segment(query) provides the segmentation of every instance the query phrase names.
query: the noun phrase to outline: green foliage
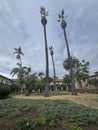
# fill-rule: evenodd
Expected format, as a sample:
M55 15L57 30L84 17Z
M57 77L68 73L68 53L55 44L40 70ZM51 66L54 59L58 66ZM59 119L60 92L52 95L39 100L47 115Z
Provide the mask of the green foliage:
M78 124L76 123L72 123L70 127L70 130L82 130L82 128L78 127Z
M98 89L86 89L85 92L92 94L98 94Z
M32 125L31 121L27 118L21 118L19 121L18 130L32 130Z
M55 86L54 85L54 84L50 85L49 88L53 91Z
M73 69L75 76L75 77L78 81L81 80L85 81L85 79L88 79L89 75L89 62L85 62L85 60L79 61L79 59L73 56L71 56L71 58L73 65ZM69 59L66 59L63 63L64 68L68 71L70 70L69 65Z
M94 86L98 87L98 79L94 78L95 79L91 79L87 82L91 85L96 85Z
M65 75L63 78L63 82L64 82L66 86L68 86L69 91L71 91L71 82L70 75Z
M19 85L15 84L12 84L10 87L11 92L18 92L19 88L20 89Z
M56 127L56 122L53 120L51 120L49 124L49 126L53 128Z
M25 78L26 91L27 90L28 90L28 94L25 95L30 95L32 91L32 89L37 90L38 90L38 78L36 74L37 73L32 73L34 74L31 74Z
M49 77L49 85L52 81L53 83L53 78ZM46 78L46 77L45 76L42 80L45 84Z
M46 119L45 118L39 117L40 118L36 118L34 122L34 126L44 126L46 122Z
M70 101L64 100L35 100L17 99L7 99L2 102L0 102L0 117L12 118L18 116L23 112L28 111L28 110L32 112L36 112L37 113L39 117L43 117L40 121L42 125L44 121L43 119L44 119L49 122L54 121L56 123L58 123L61 119L65 118L69 120L70 122L74 122L80 125L90 125L88 124L94 125L98 125L98 111L97 109L93 109L89 107L81 106L83 105L78 105Z
M93 101L98 102L98 98L92 98L94 99L90 99Z
M9 97L7 96L11 93L9 88L0 86L0 99L4 99Z

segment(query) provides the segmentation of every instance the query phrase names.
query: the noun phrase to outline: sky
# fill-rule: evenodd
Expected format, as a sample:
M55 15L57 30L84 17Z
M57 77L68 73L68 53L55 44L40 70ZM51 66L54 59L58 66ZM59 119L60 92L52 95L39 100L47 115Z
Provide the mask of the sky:
M54 50L54 58L56 70L56 76L60 78L61 78L67 73L63 67L63 62L67 57L67 51L65 41L64 42L63 30L62 30L59 22L57 22L58 16L62 9L64 9L65 15L69 15L66 19L67 25L66 29L71 55L73 55L77 57L80 61L83 59L90 62L89 71L90 69L90 74L92 74L96 71L98 71L98 59L97 61L98 55L98 0L15 0L0 0L0 74L1 74L10 78L13 78L10 74L11 70L17 66L16 63L18 62L15 55L13 54L14 50L13 48L17 48L20 46L24 55L22 58L23 66L31 67L32 69L32 73L37 73L41 72L45 73L46 69L45 60L45 47L43 27L41 23L40 7L43 6L46 8L46 11L49 11L49 15L47 18L48 21L46 26L47 34L48 47L53 46ZM49 74L52 78L53 74L53 69L51 57L49 52L48 51L49 59Z

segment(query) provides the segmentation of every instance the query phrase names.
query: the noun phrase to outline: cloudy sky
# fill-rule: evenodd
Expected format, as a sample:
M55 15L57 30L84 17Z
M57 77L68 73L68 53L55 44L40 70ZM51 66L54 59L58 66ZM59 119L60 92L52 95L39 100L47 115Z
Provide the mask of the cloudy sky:
M49 10L49 16L47 17L48 21L47 26L47 31L48 47L53 45L54 51L54 57L56 69L56 75L59 77L63 77L66 73L66 72L63 67L63 61L67 58L67 54L66 47L63 35L63 32L60 26L60 23L57 22L58 16L58 15L63 8L65 12L65 15L68 15L67 20L66 18L67 26L66 31L71 53L73 55L80 59L80 60L85 59L85 60L90 62L90 70L91 74L96 71L98 71L98 59L97 61L98 55L98 0L0 0L0 73L4 75L9 76L9 75L11 71L16 65L17 61L14 54L13 55L14 49L12 48L18 48L20 45L25 56L22 57L23 65L29 67L31 67L33 73L38 72L44 72L45 74L45 47L44 40L43 27L40 21L41 21L40 11L40 7L43 6L48 10ZM50 76L53 76L53 72L52 63L50 55L49 56L49 60Z

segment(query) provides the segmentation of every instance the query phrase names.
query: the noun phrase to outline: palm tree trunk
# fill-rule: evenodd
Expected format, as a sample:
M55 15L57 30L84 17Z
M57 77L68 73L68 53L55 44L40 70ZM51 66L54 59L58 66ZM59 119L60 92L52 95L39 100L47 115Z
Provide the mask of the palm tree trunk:
M56 82L56 77L55 66L54 62L53 55L51 55L52 59L53 66L54 78L54 87L56 91L55 80Z
M47 41L46 30L46 26L44 24L44 35L45 41L45 45L46 59L46 77L45 90L44 96L47 97L49 96L49 68L48 55L48 50Z
M73 71L72 62L71 58L70 53L68 42L66 34L66 30L64 29L63 28L64 32L64 36L66 44L68 57L69 61L70 72L71 84L72 95L77 95L77 93L75 85L75 79Z
M22 64L21 55L20 57L20 63L22 69Z

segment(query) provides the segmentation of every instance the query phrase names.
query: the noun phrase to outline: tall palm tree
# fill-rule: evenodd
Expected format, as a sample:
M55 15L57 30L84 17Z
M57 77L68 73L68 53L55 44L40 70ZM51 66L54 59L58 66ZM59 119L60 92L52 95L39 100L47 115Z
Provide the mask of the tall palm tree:
M41 22L44 28L44 32L45 44L46 60L46 79L45 92L44 96L48 97L49 95L49 66L48 55L48 51L47 40L46 29L47 21L46 16L48 16L48 11L46 11L44 7L42 7L40 8L41 18Z
M63 29L64 37L67 49L67 51L69 62L70 71L71 85L72 95L77 95L76 87L75 86L75 82L73 70L71 57L70 54L69 46L66 34L66 28L67 24L65 20L67 16L65 18L64 13L64 9L63 11L62 9L61 14L58 15L59 19L58 22L61 22L61 28Z
M55 86L56 74L54 61L53 55L54 55L53 47L51 47L53 46L49 47L50 53L52 60L53 66L54 78L54 88ZM55 87L55 89L56 89L56 88Z
M22 67L22 62L21 55L24 55L20 46L18 48L14 48L15 52L14 50L13 54L16 54L16 59L20 60L19 61L19 63L17 63L18 67L19 68L14 68L11 73L12 74L13 72L13 76L19 72L20 78L21 80L22 78L22 73L24 72L22 72L25 67Z
M20 45L18 48L14 48L14 50L15 50L13 54L16 54L16 59L20 60L20 64L22 68L22 64L21 55L24 55L22 51Z
M16 64L19 66L13 69L12 70L10 74L13 76L17 74L17 77L20 85L22 85L23 81L24 73L26 72L26 68L28 67L22 67L22 62L21 55L24 55L22 51L20 45L18 48L14 48L14 50L15 50L13 54L16 54L16 59L20 60L18 61L20 62Z

